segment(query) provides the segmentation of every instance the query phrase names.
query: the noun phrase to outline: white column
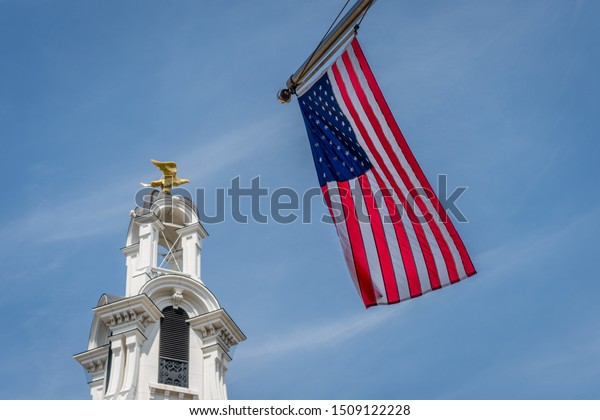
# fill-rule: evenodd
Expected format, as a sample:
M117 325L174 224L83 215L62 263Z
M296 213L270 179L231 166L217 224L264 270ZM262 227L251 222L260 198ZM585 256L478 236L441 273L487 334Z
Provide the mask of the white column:
M129 287L127 288L128 296L136 295L148 279L147 273L153 268L157 267L158 261L158 245L160 233L165 227L161 221L153 214L136 217L133 222L139 224L139 245L132 277Z
M215 311L210 312L191 318L188 322L193 330L197 333L202 342L201 346L203 357L203 376L202 399L227 399L227 391L225 383L225 376L228 364L231 360L229 353L231 347L246 339L245 335L241 331L225 311L222 308Z
M102 400L104 397L104 383L103 379L98 381L92 382L89 384L90 388L90 393L92 397L93 400Z
M202 398L206 400L222 400L227 399L227 394L225 386L224 375L225 371L223 367L230 359L226 352L225 353L219 345L209 345L202 349L204 356L204 380L202 392Z
M137 386L141 348L146 339L146 338L139 330L135 329L136 330L130 330L123 334L126 354L125 361L123 383L119 395L119 399L135 399Z
M144 271L148 268L157 266L158 250L158 243L160 231L164 229L164 225L156 217L152 217L155 219L146 221L140 224L139 233L139 258L137 266L137 271Z
M200 259L201 251L201 240L207 236L207 234L203 227L198 223L181 228L176 231L181 236L182 254L182 264L181 271L186 274L197 280L200 280L201 263Z
M131 245L121 249L122 253L126 256L126 292L125 296L128 297L136 294L137 291L133 291L133 279L136 274L137 268L137 263L139 255L139 243Z
M226 373L228 370L228 364L230 360L228 354L227 357L222 359L221 364L221 373L220 377L221 381L221 386L223 393L223 399L227 399L227 387L225 377Z
M113 336L109 337L111 344L112 359L110 361L110 373L108 378L109 382L107 390L105 395L105 399L116 399L118 394L117 394L122 385L124 365L125 362L123 354L123 341L121 335L117 336Z

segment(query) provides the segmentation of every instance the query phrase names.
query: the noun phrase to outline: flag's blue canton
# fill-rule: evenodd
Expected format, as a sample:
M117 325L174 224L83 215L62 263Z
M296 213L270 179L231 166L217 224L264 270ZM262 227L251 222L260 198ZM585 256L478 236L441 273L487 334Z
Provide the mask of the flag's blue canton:
M330 181L345 181L359 176L372 167L372 165L363 149L358 143L354 132L348 120L341 110L335 97L327 73L326 73L306 92L298 98L306 126L311 146L313 157L321 187Z

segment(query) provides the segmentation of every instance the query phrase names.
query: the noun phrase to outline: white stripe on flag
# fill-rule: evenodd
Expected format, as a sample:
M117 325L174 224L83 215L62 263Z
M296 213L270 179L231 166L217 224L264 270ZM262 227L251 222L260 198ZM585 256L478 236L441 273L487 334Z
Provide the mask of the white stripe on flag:
M372 228L369 218L366 204L364 201L362 189L357 178L348 180L350 188L352 199L354 203L356 216L358 221L369 266L371 277L376 294L377 303L387 303L387 297L380 262Z
M378 210L381 215L386 241L389 249L400 297L402 301L410 298L410 294L406 274L405 268L400 249L399 241L391 221L391 217L382 196L377 181L370 169L365 173L373 192L373 196L382 198L378 203Z
M413 224L406 214L406 212L396 193L388 181L382 175L381 180L385 183L384 186L378 186L379 189L386 189L391 192L395 204L402 212L401 217L401 221L404 228L411 248L411 252L414 260L418 275L422 294L431 291L431 285L429 281L429 277L425 260L424 259L422 250L419 244L419 241L415 232Z
M395 138L370 88L360 65L351 45L347 50L350 60L357 76L360 84L377 119L380 124L386 138L391 140ZM438 225L445 241L450 250L460 278L464 278L466 274L459 252L446 227L441 221L441 217L438 213L433 204L429 199L423 199L429 213L435 217L435 221ZM415 174L413 169L400 149L396 141L388 141L394 151L414 188L421 189L425 188L420 183Z

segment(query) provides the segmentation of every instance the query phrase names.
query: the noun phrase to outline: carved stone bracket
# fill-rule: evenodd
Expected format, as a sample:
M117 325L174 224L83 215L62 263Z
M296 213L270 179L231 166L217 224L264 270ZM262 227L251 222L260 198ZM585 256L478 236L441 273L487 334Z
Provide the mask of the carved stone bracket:
M219 332L219 336L223 342L227 345L228 348L236 344L237 344L237 342L234 337L232 333L225 328L221 328Z
M184 299L183 294L183 289L179 288L173 288L172 301L172 305L174 309L178 309L180 304L182 303Z
M103 370L106 362L107 361L102 359L99 359L88 362L85 367L90 374L92 374L96 372L96 371Z

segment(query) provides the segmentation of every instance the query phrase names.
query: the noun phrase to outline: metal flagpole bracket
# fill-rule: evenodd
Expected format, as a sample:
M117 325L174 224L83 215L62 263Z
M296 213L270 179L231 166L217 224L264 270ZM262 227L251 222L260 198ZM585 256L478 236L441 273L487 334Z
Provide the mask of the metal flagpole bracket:
M350 31L356 32L357 28L357 22L362 19L370 7L376 0L358 0L342 19L319 44L315 50L309 57L288 80L285 88L278 92L277 97L280 103L285 104L290 102L292 95L296 93L296 89L303 84L307 80L306 75L314 75L325 63L332 55L333 52L340 48L343 42L339 42Z

